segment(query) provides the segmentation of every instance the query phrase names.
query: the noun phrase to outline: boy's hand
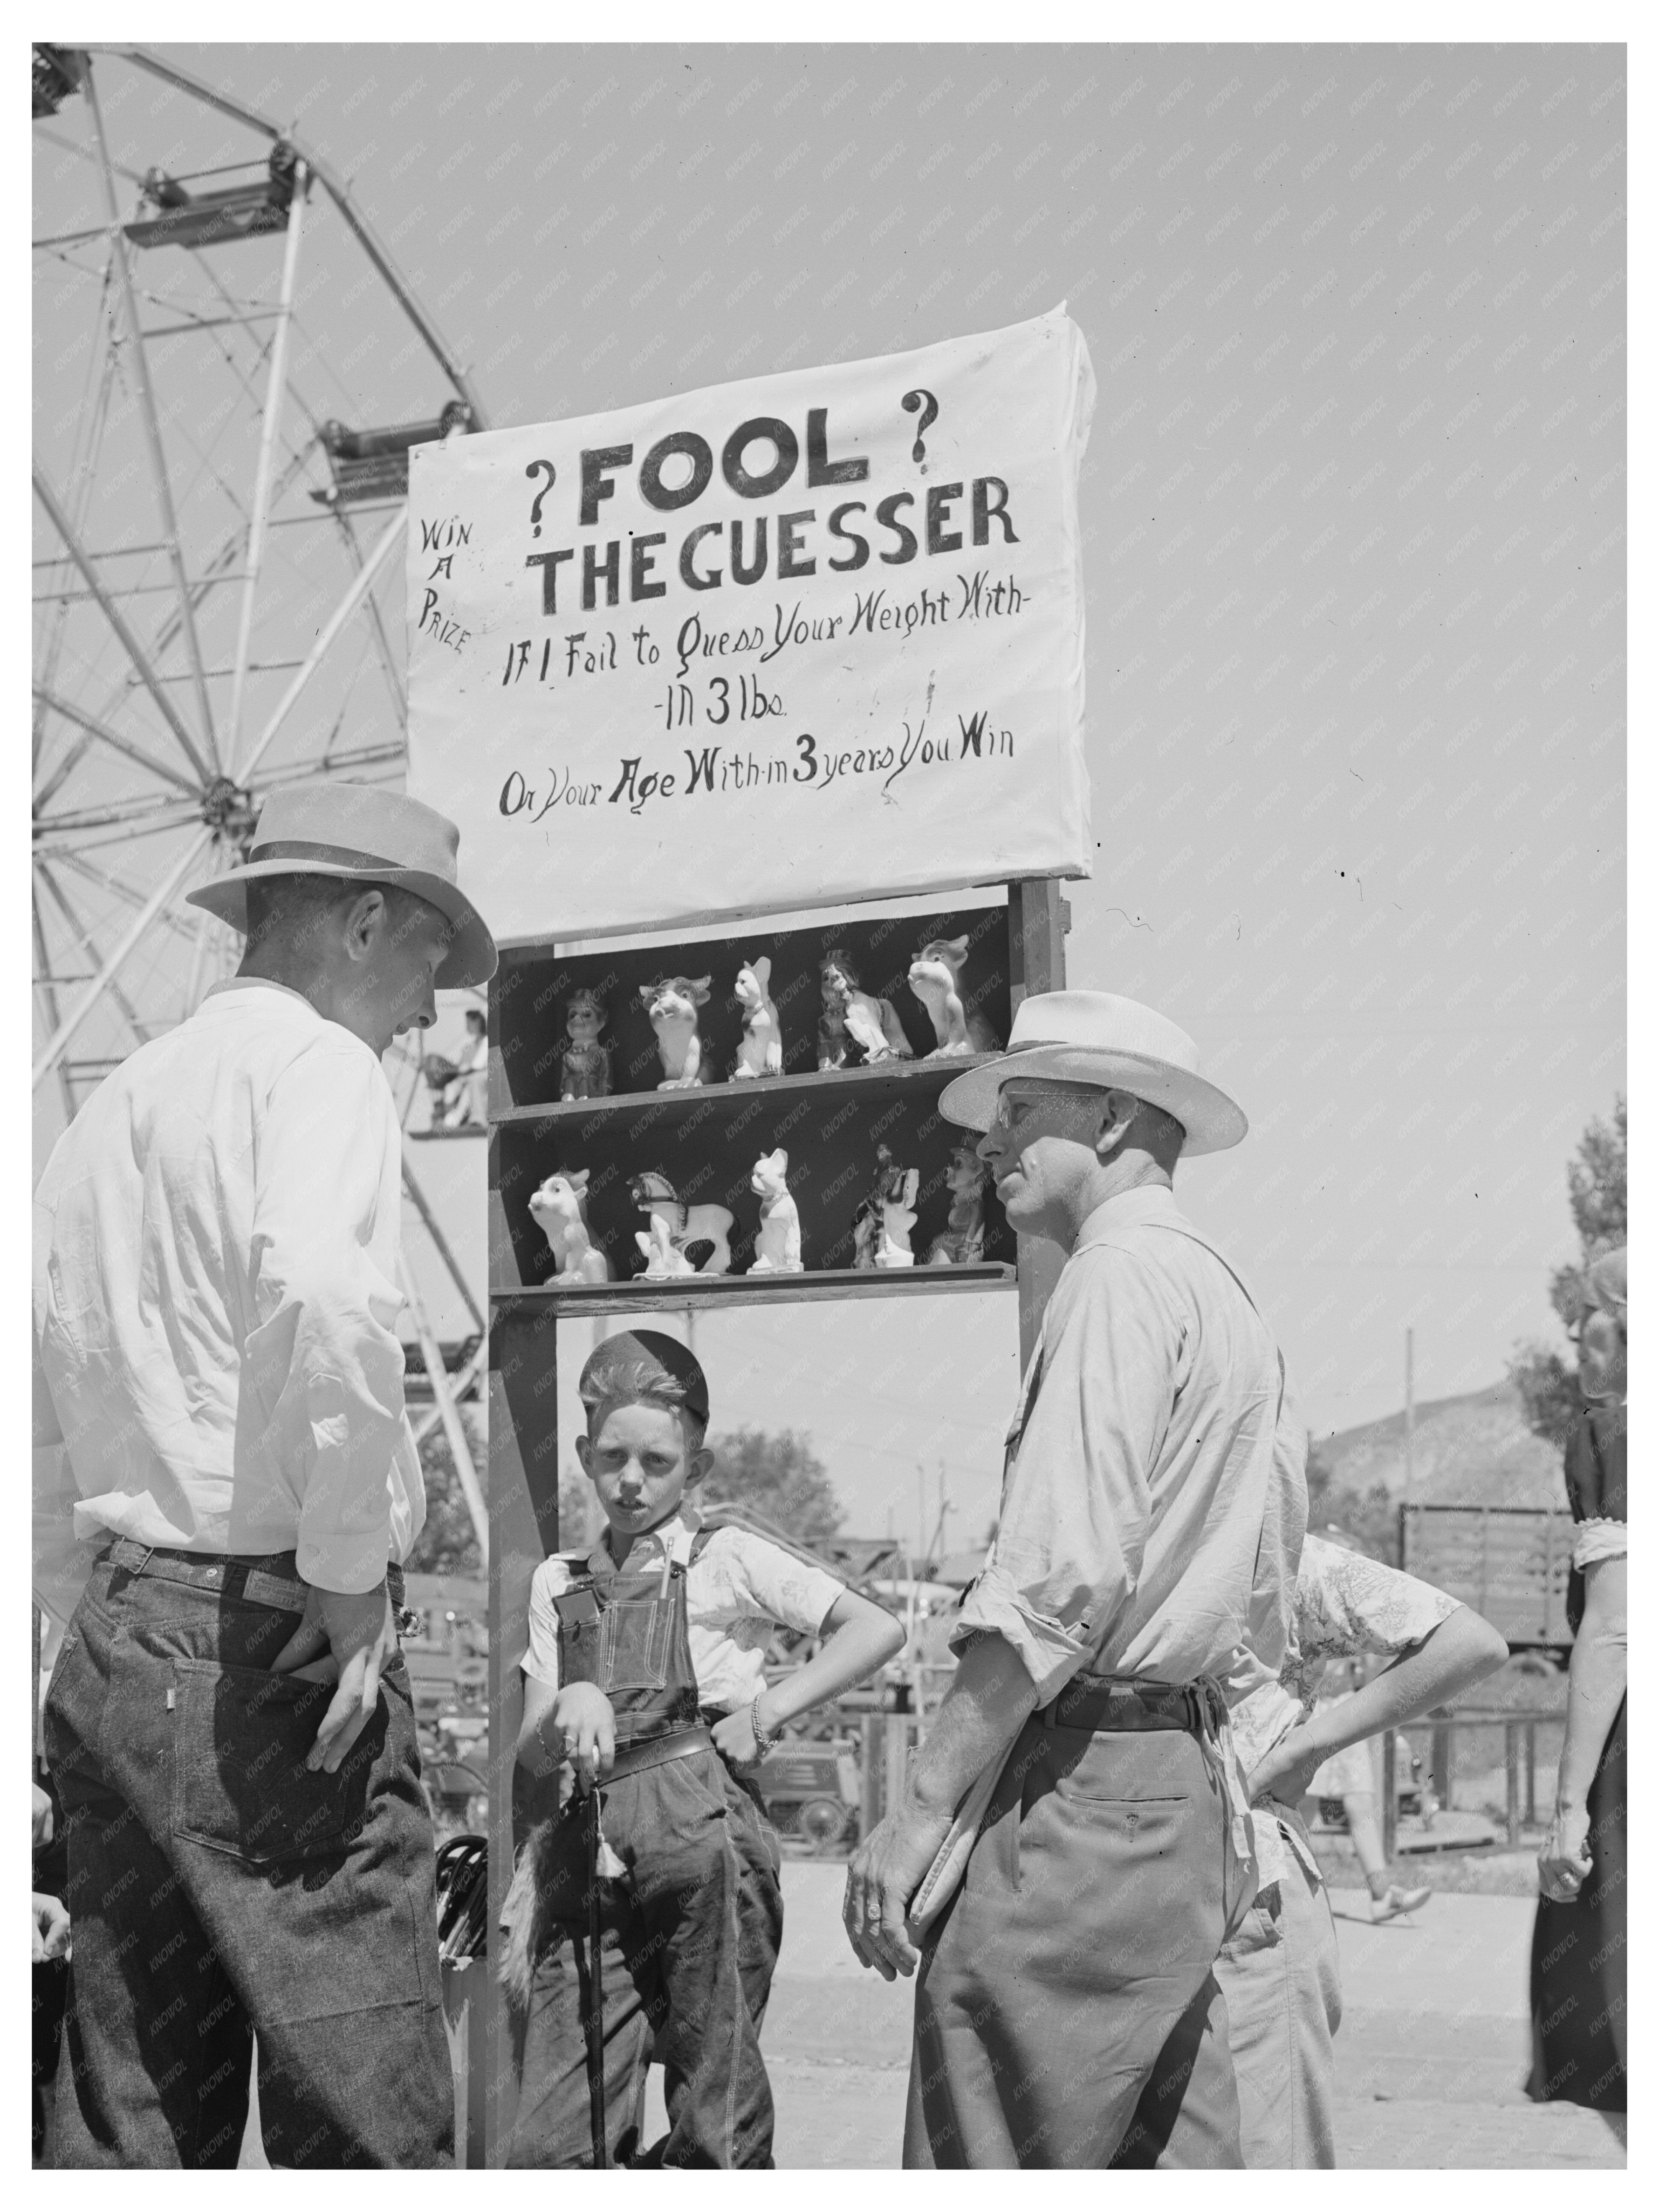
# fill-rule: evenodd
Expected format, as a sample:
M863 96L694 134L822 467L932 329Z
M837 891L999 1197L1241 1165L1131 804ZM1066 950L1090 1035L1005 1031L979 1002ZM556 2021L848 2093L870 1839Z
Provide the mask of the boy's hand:
M579 1682L561 1689L556 1694L546 1727L561 1739L561 1757L573 1763L580 1786L586 1791L612 1770L616 1747L616 1715L607 1697L592 1683Z
M738 1769L757 1764L762 1755L753 1726L752 1706L746 1705L724 1716L713 1728L712 1735L716 1748L729 1763Z
M70 1944L70 1920L66 1908L57 1897L32 1892L32 1963L39 1964L69 1957Z

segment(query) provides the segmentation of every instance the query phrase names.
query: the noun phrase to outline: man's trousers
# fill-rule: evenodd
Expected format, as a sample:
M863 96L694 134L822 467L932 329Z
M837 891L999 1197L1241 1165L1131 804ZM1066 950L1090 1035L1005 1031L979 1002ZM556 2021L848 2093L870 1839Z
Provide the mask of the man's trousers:
M423 1798L408 1674L401 1660L384 1674L378 1710L334 1776L305 1767L333 1687L268 1671L297 1625L305 1595L289 1554L241 1561L155 1552L124 1540L106 1549L94 1570L55 1668L46 1712L46 1755L64 1806L74 1953L58 2099L60 2165L107 2167L234 2167L247 2118L252 2038L258 2034L260 2126L273 2167L422 2167L448 2165L453 2148L453 2088L441 2001L432 1832Z
M1231 1810L1214 1752L1186 1730L1091 1733L1048 1724L1040 1713L1027 1723L1008 1760L970 1856L962 1885L925 1947L919 1974L904 2153L906 2167L1104 2168L1115 2162L1172 2164L1174 2146L1185 2144L1190 2162L1237 2168L1243 2163L1226 2017L1211 1971L1250 1877L1231 1850Z
M600 1957L607 2158L610 2163L729 2169L771 2167L774 2106L758 2038L781 1944L783 1909L770 1833L752 1799L712 1748L629 1776L604 1790L605 1834L620 1853L627 1873L602 1882ZM516 2167L573 2168L593 2163L583 2024L591 1979L581 1800L573 1799L539 1847L549 1937L534 1962L526 2015L519 2025L521 2092L507 2162ZM669 2136L648 2149L641 2143L647 2070L653 2059L664 2066Z
M1224 1945L1215 1972L1227 2005L1230 2039L1237 2081L1244 2164L1250 2169L1334 2168L1336 2161L1334 2122L1334 2069L1333 2038L1341 2019L1340 1972L1335 1930L1325 1886L1302 1864L1285 1835L1285 1872L1261 1887L1237 1933ZM1260 1807L1254 1816L1258 1824L1272 1814Z

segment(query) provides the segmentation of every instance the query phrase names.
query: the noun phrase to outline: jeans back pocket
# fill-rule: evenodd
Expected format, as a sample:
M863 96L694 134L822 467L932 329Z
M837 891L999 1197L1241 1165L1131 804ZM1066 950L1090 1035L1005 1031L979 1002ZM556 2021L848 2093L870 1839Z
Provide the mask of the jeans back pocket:
M258 1864L272 1866L342 1855L367 1819L370 1773L386 1737L387 1713L383 1701L333 1775L305 1765L337 1686L251 1668L175 1657L174 1832L179 1837Z

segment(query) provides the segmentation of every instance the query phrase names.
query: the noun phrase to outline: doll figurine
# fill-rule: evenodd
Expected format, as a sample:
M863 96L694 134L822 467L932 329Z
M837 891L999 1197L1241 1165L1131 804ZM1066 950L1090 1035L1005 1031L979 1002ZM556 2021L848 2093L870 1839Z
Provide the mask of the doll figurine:
M741 965L735 981L735 994L744 1016L744 1036L730 1073L732 1081L782 1075L783 1062L781 1030L776 1006L769 996L770 958L763 957Z
M592 990L580 989L567 1003L567 1035L569 1040L562 1057L561 1094L563 1102L609 1097L611 1089L610 1050L598 1041L605 1028L605 1011L602 1001Z
M751 1178L751 1189L763 1200L759 1227L756 1240L756 1255L749 1271L750 1274L803 1272L799 1210L787 1187L787 1152L781 1148L757 1160Z
M697 1009L709 999L710 976L696 979L678 976L662 978L641 988L640 995L656 1034L664 1076L659 1090L688 1089L712 1079L704 1062L702 1041L699 1033Z
M708 1204L689 1206L680 1201L672 1183L664 1174L652 1170L633 1178L629 1188L633 1204L649 1216L649 1231L636 1235L636 1242L648 1261L645 1273L653 1280L663 1275L729 1273L731 1267L730 1235L735 1218L726 1207Z
M1001 1045L989 1023L980 1012L967 1011L961 993L961 978L969 940L965 934L952 940L933 940L921 946L908 973L910 990L928 1011L938 1040L935 1049L925 1056L929 1060L997 1051Z
M975 1265L982 1261L985 1234L983 1193L990 1170L971 1140L964 1140L951 1154L945 1182L952 1197L945 1229L931 1244L924 1264L930 1267Z
M881 1202L881 1229L876 1243L873 1263L878 1270L908 1268L915 1265L909 1237L917 1218L915 1206L919 1182L919 1170L913 1169L894 1171Z
M592 1242L586 1219L588 1170L557 1172L544 1182L529 1202L530 1212L550 1243L556 1262L554 1282L599 1283L611 1280L612 1270L605 1252Z
M915 1056L890 1000L865 994L859 988L856 971L843 950L831 948L820 961L821 1004L818 1038L818 1067L822 1071L846 1066L849 1045L858 1050L861 1061L878 1062L894 1058L910 1059Z

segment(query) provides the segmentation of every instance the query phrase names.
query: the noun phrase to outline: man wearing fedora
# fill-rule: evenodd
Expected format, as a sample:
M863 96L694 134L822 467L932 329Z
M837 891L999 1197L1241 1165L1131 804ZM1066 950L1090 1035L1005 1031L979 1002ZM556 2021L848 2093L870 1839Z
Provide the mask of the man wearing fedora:
M59 2163L83 2166L234 2166L246 2124L255 2037L264 2148L277 2166L432 2166L450 2161L453 2104L439 1988L432 1834L422 1794L410 1680L397 1643L404 1563L425 1518L422 1472L404 1413L397 1278L401 1216L400 1127L380 1058L397 1034L433 1022L435 989L483 983L497 961L490 933L457 885L455 826L419 802L380 790L327 782L278 792L263 809L248 862L190 895L246 936L241 967L178 1027L134 1052L87 1103L55 1148L36 1195L35 1583L38 1601L69 1626L46 1709L47 1753L65 1808L75 1944L59 2094Z
M1026 998L1017 1012L1007 1054L953 1081L940 1100L945 1117L985 1133L979 1147L1014 1229L1055 1242L1066 1255L1010 1428L997 1534L951 1637L959 1668L895 1808L850 1863L843 1918L856 1954L887 1978L919 1970L904 2157L908 2167L1086 2167L1165 2162L1240 2166L1239 2112L1213 1961L1255 1887L1247 1806L1225 1715L1282 1657L1305 1516L1305 1435L1286 1399L1274 1340L1237 1274L1176 1207L1170 1186L1178 1158L1237 1145L1248 1126L1235 1102L1199 1074L1193 1040L1151 1009L1112 994L1069 990Z

